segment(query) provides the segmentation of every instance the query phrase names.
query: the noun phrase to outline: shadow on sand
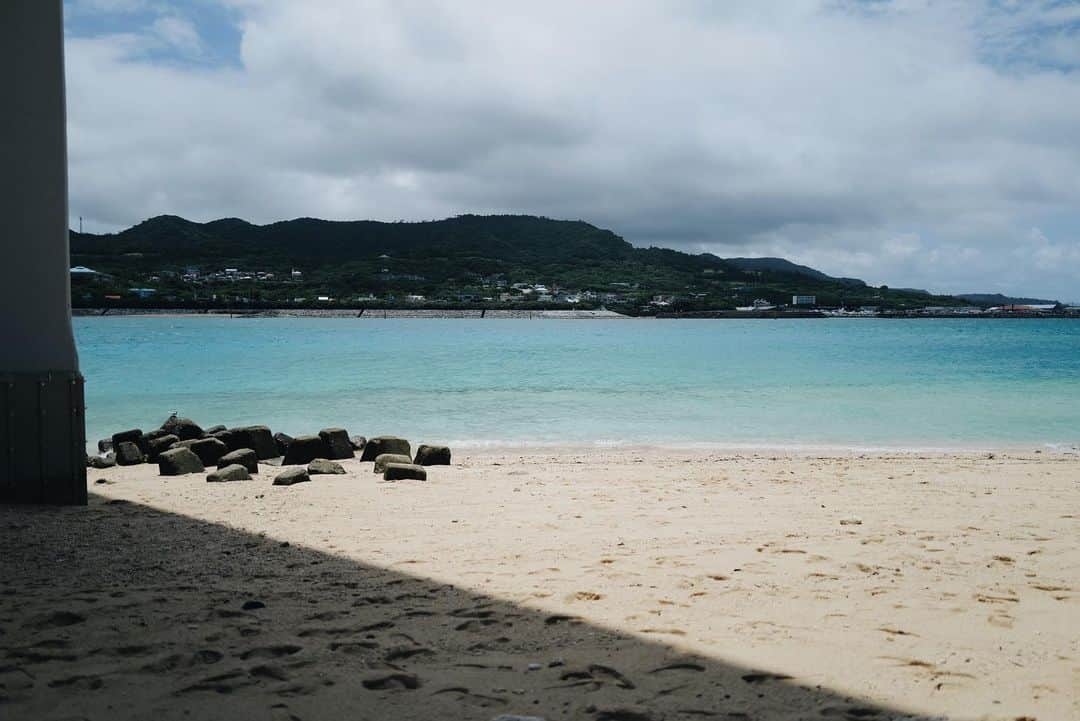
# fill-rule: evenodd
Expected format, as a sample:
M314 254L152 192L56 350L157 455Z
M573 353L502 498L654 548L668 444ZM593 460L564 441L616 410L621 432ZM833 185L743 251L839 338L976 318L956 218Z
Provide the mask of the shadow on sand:
M334 719L491 719L505 713L556 719L631 721L687 719L806 719L847 720L924 719L758 669L742 668L565 616L551 615L462 589L124 501L110 501L92 494L87 508L0 507L0 717L7 719L270 719L276 721Z

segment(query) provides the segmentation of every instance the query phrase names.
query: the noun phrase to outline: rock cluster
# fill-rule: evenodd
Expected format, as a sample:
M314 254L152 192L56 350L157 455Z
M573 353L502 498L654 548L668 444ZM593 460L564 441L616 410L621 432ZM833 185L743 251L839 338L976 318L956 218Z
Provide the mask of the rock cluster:
M98 469L156 462L161 476L174 476L205 472L209 468L216 468L206 475L208 483L248 480L259 471L260 462L294 467L286 469L274 478L273 485L287 486L310 481L312 476L346 474L346 469L335 461L355 458L359 452L361 462L373 462L373 470L387 480L427 480L426 466L451 465L451 451L447 446L419 444L414 457L409 440L394 436L378 436L370 439L350 434L343 427L324 428L316 434L293 436L280 432L274 433L265 424L228 428L220 424L204 429L196 421L173 414L158 428L145 433L139 428L122 431L98 442L99 456L87 456L87 466Z

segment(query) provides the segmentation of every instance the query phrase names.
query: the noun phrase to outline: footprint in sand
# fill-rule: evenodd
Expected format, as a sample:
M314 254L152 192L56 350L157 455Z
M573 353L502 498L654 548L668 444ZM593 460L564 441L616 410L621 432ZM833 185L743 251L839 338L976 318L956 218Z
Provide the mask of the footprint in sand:
M478 631L487 626L495 625L499 623L496 619L484 618L482 619L473 619L465 621L454 627L454 630L459 631L466 631L473 632Z
M218 663L224 658L224 654L215 650L203 649L189 655L183 654L174 654L143 666L142 670L153 673L167 673L178 669L195 667L202 665L212 665Z
M201 692L213 692L221 694L229 694L238 689L253 685L257 682L242 670L237 670L206 678L176 692L178 695L183 694Z
M655 674L678 671L705 672L705 667L699 664L692 662L677 662L668 664L649 671L650 674Z
M392 647L386 650L384 659L388 662L392 662L409 659L417 656L426 655L424 656L434 655L434 650L430 648L422 646L403 646Z
M399 672L381 673L372 674L363 679L361 683L365 689L372 690L394 690L398 689L411 690L417 689L422 685L419 677L414 674Z
M288 674L282 669L276 666L270 665L260 665L254 667L249 670L249 674L254 678L275 681L285 681L289 680Z
M611 680L617 686L621 688L630 690L636 688L635 684L617 670L613 668L599 664L589 664L588 669L594 678Z
M381 648L378 643L370 641L361 641L357 642L334 642L329 645L329 649L334 652L338 652L350 655L354 655L363 654L369 651L375 650Z
M650 628L641 629L642 634L643 633L665 635L686 636L686 632L680 629L672 628L673 629Z
M79 675L70 677L51 681L47 684L51 688L59 688L74 687L83 690L99 690L105 685L101 678L95 676Z
M477 619L488 619L495 615L495 611L484 610L488 604L478 606L469 608L461 608L451 611L448 615L456 618Z
M608 706L598 708L592 707L596 721L658 721L663 718L661 715L655 715L645 708L640 706Z
M312 621L333 621L350 615L349 611L328 611L305 617L305 620Z
M790 680L794 677L785 674L781 674L766 672L753 672L741 676L742 680L749 684L756 685L770 682Z
M820 710L820 714L825 717L840 717L846 721L864 719L871 719L880 715L880 711L876 709L861 707L826 707Z
M32 619L26 624L28 628L36 630L41 630L66 627L86 622L86 617L80 614L68 611L57 611L50 614L41 615Z
M582 601L597 601L603 599L603 595L592 591L578 591L566 597L567 602Z
M546 617L543 622L547 625L556 625L561 623L578 624L583 622L580 617L560 614L557 614Z
M450 687L435 691L432 695L441 695L448 694L453 696L457 702L486 708L493 706L504 706L508 704L508 700L504 698L496 696L491 696L473 692L465 687Z
M240 658L246 660L254 658L269 658L274 659L292 655L302 651L303 647L296 645L283 644L272 646L254 648L240 654Z
M4 669L0 669L0 690L13 693L23 691L27 691L33 688L35 684L34 676L28 671L22 668L8 667Z
M287 706L283 704L278 704L270 708L271 716L271 721L302 721L301 717L291 713Z
M607 682L612 682L617 687L629 690L635 689L636 685L616 669L599 664L591 664L585 668L570 668L563 671L560 675L560 681L570 682L566 685L556 688L564 688L592 684L600 686Z

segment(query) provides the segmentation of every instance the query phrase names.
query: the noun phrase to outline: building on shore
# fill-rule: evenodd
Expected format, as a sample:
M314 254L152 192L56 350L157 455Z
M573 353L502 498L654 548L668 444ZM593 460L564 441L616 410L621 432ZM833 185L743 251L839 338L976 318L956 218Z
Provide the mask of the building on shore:
M773 310L777 307L768 301L763 299L757 299L749 306L744 306L736 307L737 311L749 312L756 311L769 311Z

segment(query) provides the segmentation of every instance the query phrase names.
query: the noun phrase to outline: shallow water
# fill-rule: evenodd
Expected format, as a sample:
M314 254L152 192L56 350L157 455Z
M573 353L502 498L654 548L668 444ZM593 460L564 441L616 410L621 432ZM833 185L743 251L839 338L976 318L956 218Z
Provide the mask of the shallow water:
M364 435L400 434L416 441L446 441L458 446L538 444L903 447L966 448L1044 444L1067 448L1080 443L1080 322L1065 320L788 320L618 321L511 320L239 319L208 317L75 318L82 370L86 377L87 433L91 441L127 427L156 428L173 409L206 425L263 423L294 434L336 425Z

